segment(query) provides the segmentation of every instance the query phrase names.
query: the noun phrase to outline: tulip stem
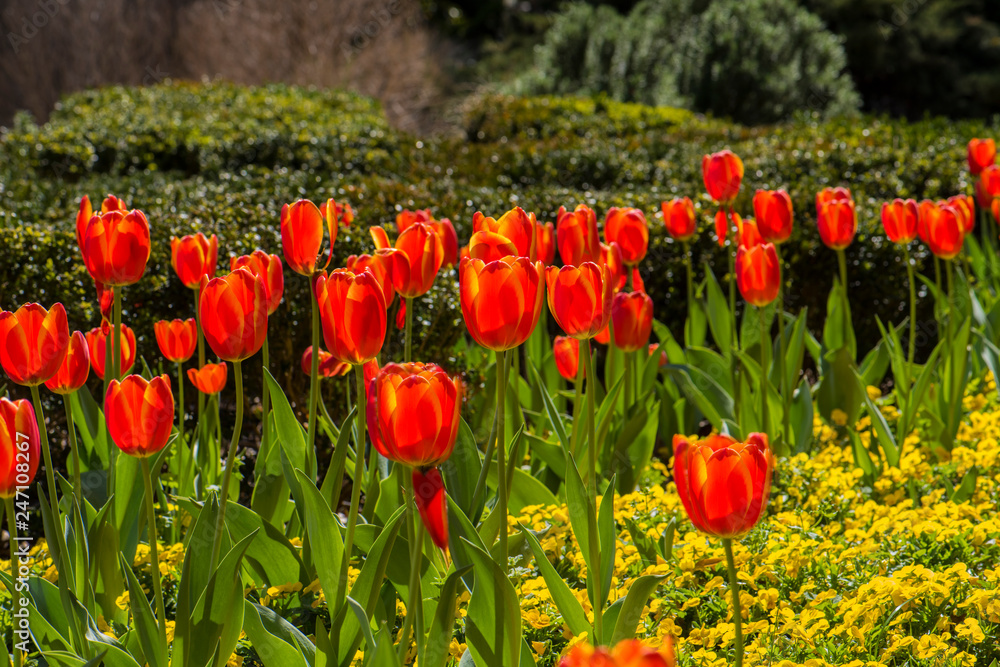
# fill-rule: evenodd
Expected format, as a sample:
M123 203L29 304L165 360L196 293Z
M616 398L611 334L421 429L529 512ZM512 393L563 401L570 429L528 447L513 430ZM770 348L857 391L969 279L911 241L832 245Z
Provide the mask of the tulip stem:
M409 648L409 630L413 628L418 655L422 652L422 633L420 616L422 611L422 595L420 589L420 579L419 575L423 548L423 522L416 514L412 476L412 471L403 471L401 466L397 465L403 478L405 491L407 498L407 508L410 518L410 574L407 592L408 596L404 621L399 637L398 656L402 665Z
M937 324L938 332L938 338L940 341L941 335L943 314L942 313L943 307L940 302L941 288L941 267L939 258L936 254L934 257L935 269L935 282L936 286L935 303L935 317Z
M105 336L105 361L103 371L103 383L104 397L103 406L106 412L106 400L111 378L110 368L109 364L113 354L113 345L111 336ZM118 448L110 446L109 465L106 490L109 498L114 493L115 487L115 465ZM109 428L107 420L105 418L105 442L108 443L112 442Z
M18 558L17 554L18 536L17 523L15 514L14 495L5 498L5 504L8 522L10 553L11 574L16 580L18 571ZM18 644L16 631L20 618L20 601L23 596L11 590L13 621L13 667L22 667L22 654L16 645Z
M780 252L780 244L775 244L776 255L778 259L779 273L780 278L776 306L776 316L778 321L779 355L778 361L779 367L779 389L781 394L782 410L783 438L786 451L790 451L790 444L792 440L789 405L792 389L789 385L786 366L786 342L784 332L785 328L784 324L784 267Z
M61 523L54 468L52 462L48 437L43 410L37 385L32 385L30 389L36 415L37 425L40 436L40 446L43 456L50 499L54 530L61 536Z
M122 317L122 300L121 293L123 288L119 286L114 289L114 327L113 332L114 340L113 342L114 346L112 358L114 379L121 381L122 367L122 327L121 323Z
M198 366L199 370L204 367L206 361L205 356L205 346L200 314L200 289L194 289L195 305L195 313L197 336ZM207 447L207 428L203 419L205 404L205 395L199 390L197 404L197 417L198 443L200 449ZM196 498L200 495L194 481L194 443L193 440L189 448L192 490Z
M496 509L499 513L500 520L499 533L500 550L498 563L504 573L508 572L508 521L506 469L505 414L506 391L508 380L507 351L500 351L498 357L496 370L497 380L497 406L496 410L497 428L496 443L498 468L497 503Z
M768 350L770 342L765 315L765 309L762 307L758 307L760 327L760 344L761 348L760 357L761 370L760 377L761 408L762 430L769 438L771 437L769 419L768 392Z
M623 359L624 371L624 414L627 415L633 403L633 392L632 367L630 353L618 348L618 350L621 354Z
M954 281L953 277L955 260L945 260L948 296L948 318L947 329L948 349L949 389L952 405L947 417L949 433L953 433L952 424L962 408L963 392L956 386L958 382L955 371L955 363L951 361L952 357L951 353L954 342L954 336L958 334L955 328L957 323L956 316L956 306L954 296Z
M734 223L733 228L734 234L731 249L727 250L729 270L729 306L732 324L732 338L734 345L739 346L738 330L736 320L736 286L735 257L736 251L739 245L739 229ZM731 209L727 215L727 228L732 217ZM735 377L735 364L734 366L734 379Z
M846 256L843 249L838 249L837 251L839 270L840 279L843 290L843 295L845 308L849 308L848 291Z
M183 366L182 362L177 362L178 392L178 405L179 409L178 432L179 436L178 459L177 488L178 492L183 493L185 476L187 468L184 451L186 446L184 438L185 413L184 392L184 383Z
M693 276L691 250L688 241L682 242L686 275L687 318L685 329L686 336L685 339L686 344L691 345L695 342L693 340L692 315L693 289ZM692 330L688 331L689 327Z
M405 337L404 360L406 362L412 361L412 339L413 317L413 299L408 297L403 299L406 310L405 321Z
M742 667L744 654L744 645L742 625L742 615L737 574L734 558L731 538L721 538L726 556L729 582L733 605L735 636L734 640L736 652L734 667Z
M150 470L148 457L141 457L147 516L147 534L150 551L150 562L157 616L156 621L159 634L163 646L167 645L165 632L166 628L165 612L159 567L156 520Z
M62 396L64 405L68 436L73 462L73 471L74 491L79 505L82 511L83 506L83 502L81 472L81 466L76 433L70 402L70 396L65 394Z
M914 269L911 261L908 244L904 244L904 256L907 269L909 290L910 306L910 327L908 345L908 368L912 369L915 355L916 327L916 296L914 274Z
M310 378L309 410L308 419L308 452L315 452L315 447L317 424L317 406L318 398L320 335L320 318L314 278L310 277L311 310L312 314L312 348Z
M579 358L579 346L577 349L577 364L578 366L575 380L573 410L573 417L571 430L570 447L570 453L575 459L578 453L578 446L579 424L582 420L582 395L583 381L585 374L585 366Z
M262 385L262 444L261 448L265 451L268 451L270 443L269 432L270 394L269 386L266 380L266 376L270 369L269 356L269 347L268 336L265 334L262 350L262 370L264 374Z
M589 444L588 450L589 462L588 466L590 498L594 511L588 513L588 531L590 559L593 566L587 577L593 577L594 601L593 599L594 631L593 644L597 645L603 641L603 601L602 586L603 580L598 529L596 518L600 510L597 500L597 449L595 419L595 401L596 377L592 344L592 339L587 339L587 413ZM607 491L613 493L613 488Z
M366 402L363 365L354 365L358 398L358 409L356 422L358 426L358 438L355 455L355 468L352 483L352 489L345 544L342 586L341 584L340 591L346 595L348 569L350 561L360 504L361 484L364 474L364 458L366 434L365 429L366 424L363 416L366 410ZM335 494L340 489L334 489Z
M235 464L235 455L241 432L243 417L243 409L244 397L241 361L234 361L233 365L236 382L236 418L233 435L228 449L220 496L220 501L209 571L214 572L220 554L223 531L225 530L225 517L232 471Z

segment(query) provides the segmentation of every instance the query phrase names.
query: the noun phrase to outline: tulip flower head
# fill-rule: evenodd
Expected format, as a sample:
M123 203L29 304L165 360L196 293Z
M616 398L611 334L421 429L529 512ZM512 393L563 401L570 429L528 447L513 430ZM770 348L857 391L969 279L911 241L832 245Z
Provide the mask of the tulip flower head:
M776 244L784 243L791 236L793 225L793 208L791 198L785 190L770 191L764 190L759 190L754 194L753 203L757 226L761 235L765 241Z
M452 222L447 217L430 223L432 228L437 234L441 240L443 249L443 257L442 264L445 266L454 266L459 261L458 252L458 240L457 233Z
M529 215L519 206L504 213L499 219L485 216L480 211L473 215L473 232L490 231L505 237L511 241L517 250L517 256L526 257L534 261L536 256L536 233L535 228L537 223L533 215Z
M727 435L714 435L702 440L692 440L677 434L673 438L674 461L674 479L684 508L695 527L707 534L723 538L738 538L750 530L761 517L768 502L773 466L773 459L766 434L751 433L745 442L739 442Z
M82 332L76 331L71 335L66 354L57 372L45 382L45 386L55 393L65 395L71 394L77 390L85 384L90 372L90 363L89 352L86 339Z
M562 336L556 336L553 345L553 355L557 369L563 378L570 381L575 381L579 368L579 339Z
M321 378L328 378L346 375L351 369L351 365L347 363L339 361L328 352L321 349L319 355L318 373ZM311 369L313 349L310 345L302 355L300 365L303 372L307 375L311 375Z
M781 275L780 266L775 247L772 243L760 243L748 248L741 245L738 249L735 264L735 269L737 284L741 294L746 301L760 308L764 307L769 304L777 297L780 286Z
M94 213L89 197L85 195L81 198L75 224L78 243L82 257L84 252L84 239L87 226ZM127 207L124 201L120 200L114 195L109 194L102 202L100 213L103 214L113 211L127 212Z
M536 249L537 259L542 262L544 266L548 266L552 264L554 260L556 247L554 226L550 221L544 224L536 223Z
M549 267L546 272L546 278L550 311L559 325L568 336L582 340L592 338L606 328L611 316L612 286L610 273L606 267L601 267L591 262L586 262L579 266Z
M205 338L213 352L225 361L236 362L249 358L262 348L267 332L267 299L263 281L245 268L240 268L226 275L210 280L206 277L202 279L199 316Z
M742 160L735 154L728 150L724 150L713 154L703 156L702 164L703 180L708 193L714 201L721 205L730 205L738 194L744 173L744 166Z
M69 347L70 337L66 312L62 304L58 303L48 310L36 303L28 303L12 312L6 311L0 312L0 365L12 381L23 386L39 386L58 372Z
M881 219L887 236L892 243L905 244L915 239L917 235L918 207L915 201L911 199L903 200L898 198L890 202L883 203L881 211Z
M973 231L975 222L975 208L973 198L967 195L955 195L942 202L938 202L942 206L950 206L955 209L963 228L965 234L969 234Z
M617 293L627 285L628 276L621 249L617 242L613 242L610 244L600 244L600 258L598 264L608 269L613 293Z
M187 235L179 239L175 237L171 239L171 264L184 286L193 289L199 288L202 276L206 276L210 279L215 277L218 257L218 239L214 233L209 239L199 232L195 235Z
M169 378L165 375L155 377L148 382L139 375L129 375L121 381L112 380L108 388L105 404L106 419L112 440L126 454L140 458L154 456L166 446L172 429L174 417L174 403Z
M328 276L320 274L316 284L316 292L325 343L328 350L337 360L354 365L360 365L376 357L381 350L386 334L386 307L382 287L369 269L357 275L346 269L337 269Z
M112 324L92 329L85 335L92 369L99 379L103 380L106 372L107 336L114 336L115 328ZM121 371L123 375L129 372L135 363L137 352L136 340L134 332L131 328L123 324L122 329L120 363Z
M967 159L970 175L977 176L985 169L994 164L996 156L996 146L993 139L982 139L974 138L969 141L967 149Z
M271 315L276 311L282 299L284 290L283 267L280 258L276 255L267 253L262 250L255 250L252 254L230 258L230 270L234 271L239 268L246 268L255 276L260 277L264 284L267 304L267 314Z
M692 200L688 197L674 199L669 202L662 202L661 207L665 226L668 234L677 241L685 242L693 238L697 231L695 211Z
M991 164L980 173L975 185L977 201L981 209L990 209L993 204L1000 196L1000 165Z
M323 211L310 200L302 199L282 207L280 223L283 253L287 264L295 272L308 277L315 276L318 272L326 269L332 259L333 249L339 227L336 203L331 199L324 204ZM324 226L330 238L330 249L325 262L321 268L317 266L324 239Z
M952 259L960 253L963 246L965 233L962 214L954 207L924 200L918 208L919 214L918 227L921 237L927 244L932 253L942 259Z
M601 647L596 648L584 643L574 645L559 663L559 667L675 667L676 661L671 637L667 635L659 649L644 645L639 640L633 639L622 640L612 649Z
M111 287L130 285L139 281L143 275L151 253L150 230L146 216L138 209L126 213L121 210L112 210L105 213L92 216L83 235L83 255L87 270L95 281Z
M404 298L412 298L423 295L431 288L444 259L444 248L441 238L428 223L415 222L399 235L394 246L401 254L399 259L395 259L390 273L395 290ZM371 227L370 232L378 250L390 248L387 235L382 227ZM401 265L406 264L405 270Z
M648 346L648 353L650 356L657 353L658 349L659 351L659 359L658 366L661 368L669 363L669 359L666 350L660 350L659 349L659 343L653 343Z
M510 256L515 257L519 255L516 246L506 236L490 231L483 230L474 233L469 242L469 257L488 263Z
M197 344L197 325L194 317L186 320L175 319L171 321L162 320L154 323L154 333L161 352L166 359L175 363L183 363L189 360L195 352Z
M447 502L444 484L438 468L431 468L425 472L415 468L412 472L412 480L414 492L414 500L423 523L436 546L443 550L448 549L448 535Z
M219 393L225 387L228 372L226 362L215 364L208 363L199 369L188 369L187 374L190 381L200 392L207 395L211 395Z
M509 350L525 342L537 324L544 302L544 265L540 262L532 262L526 257L509 256L487 263L477 259L463 259L459 266L461 306L464 318L470 333L477 343L486 348L496 351Z
M830 248L836 250L841 250L848 247L853 240L857 226L857 216L854 202L847 190L843 188L827 188L817 195L818 227L822 241Z
M40 436L32 403L24 399L12 401L0 396L0 498L5 499L14 498L19 488L29 487L35 477L41 456L40 445Z
M430 208L419 210L413 210L405 209L397 213L396 220L397 233L401 233L413 224L417 222L424 223L429 223L435 220Z
M636 265L645 257L648 247L648 226L645 216L641 210L628 207L623 208L613 207L607 213L605 221L604 232L606 244L617 243L621 248L623 261L628 268Z
M564 265L578 266L585 262L592 262L596 263L600 261L600 240L595 212L585 205L580 204L571 212L567 211L564 207L560 207L557 217L556 230L556 242L560 257Z
M635 291L630 293L621 292L615 295L612 305L613 338L615 346L626 352L633 352L647 346L652 329L653 311L653 301L645 292Z

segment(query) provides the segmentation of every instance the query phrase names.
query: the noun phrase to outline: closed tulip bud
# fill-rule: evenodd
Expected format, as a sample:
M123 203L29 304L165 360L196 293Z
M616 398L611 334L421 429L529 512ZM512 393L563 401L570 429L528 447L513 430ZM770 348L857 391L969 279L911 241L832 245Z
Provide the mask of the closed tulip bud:
M579 368L579 339L561 336L556 336L554 340L553 349L553 354L557 369L561 376L568 380L572 381L576 378Z
M601 246L597 223L596 214L593 210L585 205L580 204L572 212L568 212L564 207L560 207L557 217L556 232L556 241L561 260L564 265L578 266L585 262L591 262L596 263L600 261Z
M396 221L397 233L400 234L416 222L427 223L435 221L430 208L419 210L411 210L405 209L397 214Z
M601 647L596 648L584 643L575 644L559 663L559 667L675 667L676 663L671 636L667 635L658 649L645 645L637 639L622 640L612 649Z
M94 280L113 287L134 284L141 279L151 253L149 225L145 215L139 209L125 213L118 209L91 217L84 234L84 258L87 270Z
M841 250L850 245L853 240L857 226L857 216L853 200L847 199L836 199L824 202L819 210L818 227L821 239L830 249Z
M106 364L107 336L114 336L115 328L112 324L93 329L85 335L92 369L99 379L103 380L105 376ZM136 340L134 332L131 328L123 324L122 328L121 349L121 375L128 373L132 368L135 362L137 353Z
M788 240L791 235L793 226L793 208L791 198L785 190L770 191L759 190L754 194L753 203L757 226L763 239L769 243L779 244Z
M669 202L662 202L661 207L665 226L668 234L677 241L685 242L693 238L697 231L696 219L694 205L689 197L673 199Z
M0 365L12 381L22 386L39 386L58 372L70 344L70 337L66 313L62 303L57 303L48 310L36 303L28 303L12 312L6 311L0 312Z
M464 318L470 333L477 343L486 348L496 351L505 351L523 344L534 329L539 319L544 300L544 267L541 262L532 262L525 257L508 257L487 263L477 259L464 259L459 267L461 305Z
M549 267L546 272L549 307L555 319L567 336L579 339L590 339L607 327L611 314L612 289L611 276L607 269L590 262L578 266Z
M354 365L360 365L376 357L381 350L386 332L386 307L382 288L370 270L357 274L345 269L337 269L328 276L320 275L315 286L325 344L330 354L340 361Z
M632 287L633 291L642 292L646 292L644 282L639 272L638 268L632 268Z
M162 320L154 323L154 333L161 352L166 359L175 363L183 363L189 360L196 350L198 336L197 329L197 323L193 317L186 320L175 319L171 321Z
M932 202L926 201L921 203L919 210L920 218L917 225L923 233L922 237L933 254L942 259L952 259L960 253L964 242L964 224L961 218L961 214L952 206L942 206Z
M157 376L148 382L139 375L129 375L120 382L112 380L108 388L105 404L106 422L113 442L126 454L139 458L151 457L161 451L167 444L174 421L174 401L169 380L166 375Z
M469 257L489 263L510 256L516 257L518 253L516 246L506 237L494 232L482 230L473 234L469 243Z
M633 352L647 346L652 329L653 311L653 303L651 298L643 292L620 293L615 295L612 304L612 329L615 346L626 352Z
M918 208L916 202L911 199L903 200L898 198L890 202L883 203L881 211L881 218L887 237L894 243L903 244L908 243L917 237Z
M370 382L367 409L367 424L375 448L382 455L395 462L423 470L435 467L450 457L458 433L461 390L459 382L451 378L439 367L433 364L407 363L385 365Z
M57 372L44 383L47 388L55 393L65 395L71 394L83 386L87 381L90 370L90 357L86 339L83 333L79 331L75 331L70 338L66 354Z
M280 258L276 255L267 253L261 250L255 250L252 254L230 258L230 270L234 271L239 268L245 268L264 282L268 315L273 314L277 309L282 299L284 289L283 268Z
M517 256L526 257L534 261L536 256L535 243L535 219L518 206L502 215L498 220L485 216L480 211L473 216L473 232L488 231L494 232L509 239L517 249Z
M635 266L645 257L648 247L648 225L645 216L641 210L629 207L620 208L612 207L607 213L605 221L604 232L606 244L617 243L621 248L623 261L626 266L631 267Z
M544 224L535 222L536 234L535 238L537 259L542 262L544 266L548 266L552 264L554 260L556 247L554 226L550 221Z
M691 440L676 434L673 439L674 461L674 479L685 511L696 528L707 534L722 538L737 538L748 532L762 516L769 498L773 464L773 459L766 434L751 433L744 443L725 435L714 435L702 440Z
M226 275L210 280L202 278L199 316L205 338L213 352L225 361L236 362L249 358L262 348L267 332L267 300L263 281L244 268L240 268Z
M351 370L351 365L347 363L339 361L328 352L321 349L319 352L319 357L318 372L320 377L327 378L345 375ZM309 346L302 355L300 365L303 372L307 375L311 375L311 368L313 348Z
M201 232L196 235L188 235L179 239L175 237L171 239L171 264L184 286L193 289L199 288L202 276L206 276L210 279L215 277L218 257L218 240L215 233L208 239Z
M439 236L429 224L417 222L408 227L396 240L395 248L403 252L407 261L408 271L393 271L392 276L396 291L404 298L413 298L425 294L432 286L439 270L443 263L444 253L443 244Z
M208 395L212 395L220 392L225 386L227 379L227 366L224 362L216 364L206 364L199 369L188 369L187 374L190 381L201 393Z
M767 243L762 243L748 248L742 246L738 249L735 264L735 269L737 284L741 294L746 301L757 307L763 307L771 303L777 296L780 287L781 273L776 250L773 244Z
M295 272L308 277L312 277L327 267L332 259L333 249L339 227L336 213L337 205L330 206L329 202L324 206L327 216L312 201L303 199L282 207L280 224L283 252L287 265ZM324 226L330 238L330 249L326 260L322 267L317 266L324 239Z
M422 521L435 545L444 550L448 550L448 534L447 503L445 489L442 477L437 468L432 468L424 472L415 468L412 473L412 480L414 492L414 500Z
M744 173L744 166L742 160L735 154L728 150L724 150L713 154L703 156L702 164L703 180L708 193L714 201L720 204L729 204L735 199L739 191Z
M986 168L994 164L996 156L996 147L993 139L982 139L974 138L969 141L967 149L967 158L969 170L972 176L977 176Z
M12 401L0 396L0 498L7 499L15 497L19 487L30 487L38 468L41 454L40 445L40 437L35 414L31 403L24 399Z

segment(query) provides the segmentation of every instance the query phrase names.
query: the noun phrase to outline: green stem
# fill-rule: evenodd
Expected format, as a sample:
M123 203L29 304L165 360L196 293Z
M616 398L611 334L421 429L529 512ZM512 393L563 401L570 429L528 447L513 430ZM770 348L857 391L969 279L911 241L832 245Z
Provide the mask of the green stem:
M270 400L270 394L269 385L264 377L262 383L263 387L262 400L262 450L267 451L270 443L269 424ZM268 336L265 335L262 351L262 374L268 372L270 368L269 357L269 345Z
M10 555L11 575L17 580L18 564L17 548L18 540L18 533L15 513L14 496L5 497L9 533ZM12 632L16 632L19 621L22 595L11 590L13 617L12 621L13 627ZM17 635L13 633L13 667L22 667L22 653L17 647Z
M83 502L81 472L81 466L76 433L70 402L70 396L65 394L62 396L64 405L68 436L73 462L73 475L74 491L79 507L83 510Z
M46 426L41 402L38 387L35 385L30 387L36 417L37 425L41 440L40 447L42 451L45 468L51 508L54 525L54 529L61 534L61 522L55 476L55 471L52 461Z
M183 364L179 362L177 364L178 388L178 397L179 417L178 426L179 436L178 459L178 470L177 489L179 493L184 494L184 488L185 474L187 470L187 463L185 459L185 450L186 444L184 439L185 413ZM189 452L188 459L191 456Z
M166 621L164 604L159 567L156 522L150 469L148 457L141 457L141 461L145 493L147 517L147 532L150 551L151 576L153 584L157 616L156 622L162 644L166 647Z
M409 647L409 630L413 627L419 655L421 651L422 639L420 629L420 620L422 595L420 589L420 579L419 572L422 555L423 535L423 524L416 512L413 497L413 489L412 476L409 471L403 471L402 466L397 464L397 469L403 477L408 513L410 517L410 574L408 586L408 597L404 622L399 638L398 657L401 665Z
M682 242L686 277L687 326L691 324L693 296L693 276L691 250L688 241ZM689 345L693 343L688 334L685 342Z
M594 509L593 513L588 513L588 533L590 554L593 567L592 572L587 576L593 576L595 597L593 606L594 620L594 645L603 642L603 615L602 572L598 530L596 519L599 509L597 502L597 448L595 418L595 401L596 379L592 346L592 339L587 339L587 408L589 464L588 468L590 499ZM614 489L609 489L608 493L613 493Z
M312 321L312 350L310 376L309 410L308 419L308 452L315 452L315 447L317 424L317 405L318 397L320 337L320 319L314 279L310 277L310 286Z
M404 303L406 308L405 327L405 337L404 362L408 362L412 361L412 339L413 317L413 310L414 304L412 298L404 298Z
M105 442L108 443L110 448L109 465L106 489L109 498L114 493L115 487L115 472L118 448L116 447L110 447L112 441L107 420L105 420L104 431L105 429ZM106 400L111 378L111 361L113 354L113 340L112 336L106 336L105 341L105 356L103 386L104 393L102 403L104 410L107 410Z
M908 244L904 245L904 255L907 268L910 304L910 326L908 346L908 368L912 368L914 362L915 352L916 330L916 291L914 269L911 262Z
M618 348L623 360L624 370L624 413L627 415L633 404L634 399L633 394L633 390L632 367L630 353Z
M786 343L784 333L784 277L785 273L780 252L780 245L775 245L778 259L781 281L778 294L776 315L778 320L780 389L782 401L783 432L783 438L786 448L792 440L792 434L790 422L790 411L789 407L792 389L789 385L786 366Z
M948 297L948 320L947 325L948 355L947 359L951 359L951 347L957 332L955 328L957 324L956 307L954 296L954 260L946 260L946 270ZM954 363L949 362L949 387L952 400L952 405L948 413L949 433L953 432L952 425L962 409L962 392L958 390Z
M770 343L767 327L764 308L758 307L760 326L760 344L761 348L760 361L761 365L760 382L762 427L764 433L771 439L772 435L770 431L768 401L768 350Z
M578 444L579 424L582 420L582 397L583 379L585 375L585 365L579 358L579 349L578 347L577 361L578 367L574 385L573 417L571 430L570 447L570 453L575 459L578 453Z
M203 330L200 315L200 289L194 289L195 307L195 314L197 334L198 369L203 368L206 362L205 345ZM205 395L199 391L197 402L197 419L196 428L198 432L199 449L207 446L207 427L203 418L205 405ZM200 494L194 482L194 441L192 440L189 449L191 469L191 476L192 490L196 497L200 499Z
M236 420L233 435L228 449L221 491L220 504L217 520L212 553L208 572L214 572L220 554L223 531L225 530L225 517L232 471L235 464L235 457L242 426L244 397L243 392L242 361L235 361L233 364L236 381Z
M938 297L941 293L941 267L940 260L935 254L934 258L935 268L935 283L936 287L935 304L935 317L938 328L937 334L940 341L943 321L943 315L942 313L943 307Z
M843 290L845 306L846 308L848 305L848 298L847 296L848 292L847 273L846 256L843 249L838 249L837 251L840 279Z
M366 424L363 417L366 407L366 398L364 384L364 373L362 364L354 366L358 396L358 412L359 418L357 419L359 438L357 442L355 458L355 468L352 483L352 490L345 544L345 550L342 585L339 590L346 595L347 577L360 505L361 481L364 475L364 459L366 434L365 430ZM334 489L335 494L340 489Z
M505 408L506 392L508 380L507 351L503 351L499 353L497 372L497 430L496 443L498 474L497 497L497 509L500 519L500 526L499 535L500 549L498 563L504 573L508 573L508 520L507 497L505 491L507 487L506 480Z
M742 625L742 615L737 574L733 553L731 538L722 538L723 545L726 557L729 581L733 604L733 613L734 617L736 657L733 663L734 667L742 667L744 652L744 643Z

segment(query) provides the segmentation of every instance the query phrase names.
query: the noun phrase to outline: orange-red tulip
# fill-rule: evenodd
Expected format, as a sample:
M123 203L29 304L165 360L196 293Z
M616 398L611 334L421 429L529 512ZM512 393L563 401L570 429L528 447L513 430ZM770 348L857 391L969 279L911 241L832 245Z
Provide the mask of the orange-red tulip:
M633 352L647 346L652 329L653 311L653 303L651 298L643 292L637 292L627 293L621 292L615 295L612 304L612 326L614 345L625 352Z
M881 211L881 218L886 234L890 241L901 244L908 243L916 238L917 234L918 208L916 202L911 199L904 200L897 198L890 202L883 203Z
M964 233L968 234L973 231L975 222L975 209L972 197L965 195L955 195L942 202L938 202L941 206L952 206L956 211L963 226Z
M13 312L6 311L0 312L0 364L10 379L19 385L38 386L57 374L70 344L70 336L65 308L59 302L48 310L36 303L27 303Z
M195 235L187 235L179 239L175 237L171 239L171 264L181 281L185 287L197 289L200 285L201 277L206 276L210 279L215 277L218 257L218 239L214 233L209 239L199 232Z
M469 331L478 344L488 349L499 351L509 350L525 342L537 324L544 301L544 267L541 262L533 263L525 257L507 257L487 263L477 259L464 259L460 265L460 292L462 312Z
M761 235L765 241L777 244L787 241L792 232L793 224L793 208L791 198L785 190L770 191L764 190L759 190L754 194L753 203L757 225Z
M671 636L667 635L659 649L643 645L639 640L633 639L621 640L611 651L603 647L595 648L585 643L575 644L559 663L559 667L675 667L676 663Z
M708 534L723 538L737 538L749 531L763 514L769 498L773 461L766 434L752 432L743 444L726 435L714 435L702 440L691 440L676 434L673 439L674 461L674 480L684 508L695 527Z
M473 217L473 231L491 231L506 237L512 242L517 249L517 255L534 260L536 255L535 244L535 228L536 222L533 216L528 214L519 206L504 213L499 219L484 216L481 212L476 212Z
M509 256L518 256L517 248L506 236L490 231L483 230L474 233L469 242L469 257L486 262L491 262Z
M357 275L346 269L337 269L328 276L320 275L316 284L316 292L325 343L328 351L338 360L355 365L362 364L376 357L381 350L386 332L386 308L382 287L369 269Z
M579 339L561 336L556 336L553 345L553 354L556 366L561 376L567 380L574 381L579 370Z
M355 217L355 212L352 208L349 203L340 204L330 199L322 203L318 207L322 216L326 219L328 211L333 211L333 217L338 229L340 225L349 226Z
M424 472L415 468L412 473L412 480L414 492L414 500L423 523L436 546L443 550L448 549L448 528L446 495L442 477L437 468L432 468Z
M351 365L347 363L339 361L328 352L321 349L319 352L319 357L318 372L320 377L328 378L346 375L351 369ZM306 375L311 375L312 353L313 349L310 345L302 355L300 364L303 371Z
M457 233L452 222L447 217L443 219L431 222L431 226L441 239L443 248L443 260L442 262L444 266L454 266L458 261L458 240Z
M12 401L0 396L0 498L7 499L15 496L19 487L25 488L30 486L36 474L41 456L40 445L40 437L35 413L31 403L25 399Z
M578 266L584 262L592 262L596 263L600 261L600 240L595 212L586 205L580 204L572 212L568 212L564 207L560 207L557 217L556 232L557 247L563 264L567 265Z
M234 271L239 268L246 268L255 276L260 277L264 284L266 296L268 316L277 310L283 296L284 285L283 274L283 268L280 258L276 255L267 253L262 250L256 250L250 255L230 258L230 270Z
M703 156L702 164L703 180L707 191L713 200L721 204L730 204L738 194L744 173L744 166L742 160L735 154L728 150L724 150L713 154Z
M987 166L979 175L979 178L976 182L975 186L978 205L983 209L990 209L994 201L1000 197L1000 165L994 165Z
M84 243L86 228L94 214L92 206L88 196L84 195L81 200L79 206L76 221L76 231L78 244L81 252L82 257L84 253ZM128 211L125 202L110 194L102 201L101 214L107 213L111 211L120 211L124 213Z
M738 235L738 246L742 248L750 248L762 244L764 240L755 221L748 219L746 220L739 220Z
M551 265L554 260L556 247L554 226L550 221L544 224L536 223L536 249L537 259L547 266Z
M382 288L385 302L387 309L395 297L395 290L393 282L393 275L397 273L409 275L409 264L405 253L394 248L380 248L372 255L365 254L357 256L352 255L347 258L346 268L356 274L363 273L366 269L370 271Z
M641 276L637 267L632 269L632 287L633 291L646 292L644 282Z
M95 282L95 286L97 293L97 297L102 318L102 321L110 322L112 318L114 301L114 288L106 286L99 282Z
M377 451L390 460L419 469L432 468L446 460L452 453L459 426L459 411L462 386L434 364L410 363L399 364L391 363L383 367L369 383L369 399L367 405L367 425Z
M261 349L267 334L267 298L263 281L245 268L240 268L224 276L212 279L202 278L199 316L205 338L213 352L225 361L236 362L248 358Z
M546 274L549 307L555 319L567 336L580 339L589 339L601 332L608 324L611 316L612 286L610 274L607 269L591 262L586 262L579 266L548 267Z
M664 201L661 205L664 222L667 232L674 240L685 242L693 238L697 231L695 211L692 200L688 197L674 199L669 202Z
M964 242L964 224L961 218L961 214L952 206L944 206L924 200L919 207L920 218L918 222L922 238L934 254L941 259L952 259L960 253Z
M86 339L81 331L76 331L71 335L66 354L57 372L45 382L45 386L54 393L66 395L74 392L84 385L89 376L90 366L89 352Z
M761 243L748 248L743 246L738 249L735 264L735 269L737 284L741 294L746 301L758 307L763 307L771 303L777 296L780 286L781 272L776 250L772 243Z
M854 201L850 199L838 198L826 201L819 207L818 222L818 227L821 239L831 249L840 250L846 248L853 240L857 226L857 217Z
M974 138L969 141L967 149L967 158L969 170L973 176L977 176L985 169L994 164L996 156L996 146L993 139L982 139Z
M186 320L175 319L171 321L161 320L154 323L154 334L161 352L166 359L175 363L183 363L189 360L196 350L198 336L197 331L197 323L193 317Z
M394 248L403 252L406 260L407 270L396 270L395 265L391 273L395 290L404 298L413 298L424 294L429 291L443 262L444 254L443 244L440 236L426 223L415 222L399 235ZM382 228L375 227L370 230L378 248L388 247L388 240Z
M280 224L283 253L287 264L294 272L310 277L327 268L331 260L338 229L337 205L332 199L324 204L325 215L311 200L300 199L292 204L286 204L282 207ZM330 237L330 249L326 261L321 268L317 266L324 239L324 225Z
M659 351L659 356L660 354L658 366L662 367L668 364L669 362L668 356L665 350ZM653 343L648 346L648 353L650 356L656 353L659 348L659 343Z
M138 209L125 213L119 209L91 217L83 236L83 254L87 270L95 280L107 286L121 286L133 284L139 281L144 273L151 251L149 225L145 215Z
M645 257L648 247L648 226L645 216L641 210L629 207L612 207L606 214L604 232L606 244L617 243L621 248L623 260L626 266L631 267L636 265Z
M400 234L406 229L416 222L427 223L434 221L434 217L430 208L419 210L411 210L405 209L397 214L396 221L397 233Z
M846 200L847 201L853 201L850 190L839 186L834 188L827 187L817 193L816 198L817 215L824 205L830 202Z
M617 292L626 286L628 278L620 246L615 242L608 244L601 243L600 248L600 256L599 265L608 269L613 292Z
M92 329L85 335L91 364L95 374L99 379L103 380L105 376L106 360L106 340L109 335L114 336L115 328L112 324ZM131 328L123 324L122 328L121 349L121 375L128 373L135 363L137 351L135 334Z
M174 402L169 379L166 375L157 376L148 382L139 375L129 375L120 382L112 380L108 388L105 404L105 412L108 429L114 443L126 454L140 458L153 456L163 449L168 441L174 421Z
M190 381L201 393L208 395L219 393L225 386L228 372L226 362L216 364L208 363L199 369L188 369L187 374Z
M605 345L609 344L611 339L610 326L605 326L599 333L594 336L593 340L598 343Z

